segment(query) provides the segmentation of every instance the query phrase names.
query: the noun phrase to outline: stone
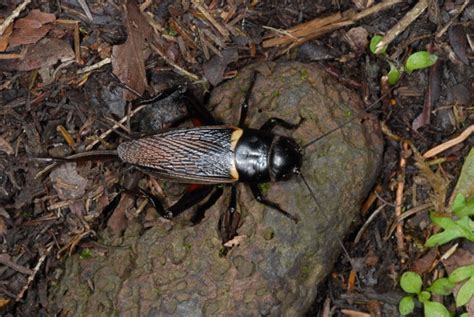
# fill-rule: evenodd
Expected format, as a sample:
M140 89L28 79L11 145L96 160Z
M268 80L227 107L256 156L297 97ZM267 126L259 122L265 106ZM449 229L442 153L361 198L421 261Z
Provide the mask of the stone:
M74 255L67 259L63 277L50 286L51 313L59 311L70 316L92 315L97 316L208 316L300 316L307 311L317 295L317 285L329 272L340 251L339 243L374 183L381 163L383 143L378 124L369 114L361 115L363 103L357 93L341 85L316 65L289 62L254 65L243 69L238 76L213 89L209 106L219 118L230 124L237 124L242 101L249 86L253 70L257 70L256 82L251 94L247 127L260 127L269 117L279 117L296 124L303 118L300 126L294 131L275 129L275 133L290 135L302 145L358 116L348 124L311 145L305 149L302 173L316 195L316 203L301 178L295 177L290 181L268 184L265 188L265 195L301 220L296 224L276 211L265 207L254 200L249 189L242 184L238 186L238 209L242 216L239 234L246 237L225 256L220 255L221 243L218 235L217 224L220 213L224 212L229 202L229 188L225 189L223 197L207 212L204 220L196 226L187 225L186 216L178 217L171 228L166 220L158 221L156 226L145 231L138 221L128 227L123 237L103 238L98 242L110 246L104 257L98 253L86 260Z

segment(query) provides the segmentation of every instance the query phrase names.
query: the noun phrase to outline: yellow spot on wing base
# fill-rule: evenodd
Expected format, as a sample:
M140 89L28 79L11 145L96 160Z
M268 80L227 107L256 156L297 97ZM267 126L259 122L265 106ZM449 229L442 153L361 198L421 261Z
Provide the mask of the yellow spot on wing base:
M232 152L234 152L238 142L243 134L243 130L239 128L235 128L234 132L232 132L231 137L231 148ZM231 163L230 171L230 175L234 180L238 180L239 179L239 175L237 169L235 165L235 159L233 159Z

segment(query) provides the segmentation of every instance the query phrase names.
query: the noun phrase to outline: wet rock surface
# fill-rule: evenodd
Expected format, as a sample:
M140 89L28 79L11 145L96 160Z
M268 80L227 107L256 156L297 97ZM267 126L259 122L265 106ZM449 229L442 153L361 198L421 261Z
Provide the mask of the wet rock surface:
M219 255L221 244L217 230L218 216L228 205L229 191L207 212L206 217L199 225L192 227L181 219L171 222L164 220L152 228L144 230L139 221L129 226L122 238L102 237L99 242L107 247L93 252L89 259L74 255L68 259L59 279L50 286L50 312L60 311L67 316L101 315L146 316L252 316L256 315L289 316L301 315L308 309L315 297L317 284L329 271L339 249L336 237L342 237L374 181L381 161L383 144L378 126L373 120L365 118L363 123L358 119L307 148L305 152L302 173L315 192L321 208L316 205L301 179L295 178L286 182L271 184L266 192L267 197L301 219L297 224L273 210L264 207L253 199L249 189L239 184L238 207L242 215L242 225L238 232L247 237L224 258ZM291 135L302 145L345 122L360 109L362 103L358 94L338 84L317 66L297 63L259 65L257 79L251 97L247 123L248 127L259 127L270 117L279 117L294 123L304 119L298 129L290 131L275 129L277 133ZM246 68L236 77L213 90L210 106L219 117L229 123L237 124L240 106L250 82L251 68Z

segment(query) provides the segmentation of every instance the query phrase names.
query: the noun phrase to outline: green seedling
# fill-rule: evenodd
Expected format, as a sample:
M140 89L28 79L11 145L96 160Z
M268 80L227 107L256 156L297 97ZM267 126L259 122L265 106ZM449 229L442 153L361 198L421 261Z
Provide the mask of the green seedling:
M455 287L462 282L466 281L460 288L456 295L456 306L460 307L467 304L474 294L474 265L467 265L469 266L460 267L453 271L448 278L441 278L434 281L431 286L423 290L422 287L423 285L421 276L414 272L405 272L400 279L400 286L408 295L402 298L399 304L399 310L401 315L407 315L413 312L415 307L415 297L423 306L424 316L444 316L448 317L452 315L443 304L430 300L432 294L443 296L450 295ZM460 317L468 316L466 312Z
M426 51L422 51L416 52L410 55L402 66L398 67L396 66L397 64L389 60L386 54L387 46L383 47L380 52L376 53L378 44L384 38L380 35L376 35L372 37L369 46L369 48L372 53L381 56L390 66L390 70L387 76L389 85L395 85L399 80L403 72L407 72L409 74L415 70L420 69L427 68L435 64L438 58L437 56Z
M442 245L455 239L460 238L465 238L471 241L474 241L474 221L470 220L474 213L474 197L471 197L468 201L462 194L458 194L455 199L452 206L453 215L440 215L434 211L430 215L432 222L442 228L443 230L440 232L431 236L427 241L425 245L428 247L432 247L436 245Z

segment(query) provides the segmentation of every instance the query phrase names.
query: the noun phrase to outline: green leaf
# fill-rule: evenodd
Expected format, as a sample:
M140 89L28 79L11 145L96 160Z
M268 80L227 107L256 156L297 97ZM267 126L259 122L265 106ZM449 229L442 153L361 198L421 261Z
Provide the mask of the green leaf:
M474 197L472 197L467 201L463 194L459 193L458 193L453 203L452 208L454 214L460 218L466 216L470 216L474 215Z
M424 303L424 316L429 317L450 317L450 314L446 307L442 304L437 302L431 302L429 301Z
M405 63L405 68L408 73L411 73L413 70L425 68L432 66L437 60L439 58L435 55L427 51L421 51L413 53L409 56Z
M434 281L431 286L426 290L428 290L433 293L439 295L447 295L451 294L452 290L455 286L455 283L451 282L448 278L441 278L439 279Z
M460 317L469 317L468 313L464 313L459 316Z
M415 304L414 300L412 296L406 296L402 298L399 304L399 311L401 315L407 315L413 312L415 305Z
M468 265L456 268L448 277L450 282L455 283L460 282L464 280L474 276L474 264L470 265Z
M370 51L374 54L376 54L377 45L383 38L383 36L379 35L374 35L371 40L369 46ZM379 54L385 54L387 49L387 46L384 46L382 50Z
M474 294L474 276L471 276L471 277L467 282L462 285L458 292L456 296L456 306L459 307L464 305L468 303Z
M455 198L452 205L452 211L455 213L462 209L466 205L466 201L464 195L460 193L458 193Z
M423 303L423 302L427 302L431 297L431 296L430 292L426 291L421 291L418 295L418 297L419 301Z
M406 272L401 276L400 283L401 288L406 292L416 294L420 293L422 285L422 281L421 276L414 272L407 271L409 272Z
M393 63L389 62L390 66L390 70L387 76L388 78L388 83L391 85L395 85L399 80L401 76L401 73Z
M92 255L92 250L88 248L85 248L81 250L80 255L79 254L80 259L86 259L91 258L93 254Z
M467 216L455 221L449 217L439 217L434 213L430 213L431 221L445 230L434 235L429 238L425 245L428 247L432 247L436 245L441 245L446 243L454 239L462 237L474 241L474 222Z

